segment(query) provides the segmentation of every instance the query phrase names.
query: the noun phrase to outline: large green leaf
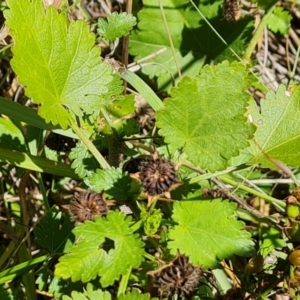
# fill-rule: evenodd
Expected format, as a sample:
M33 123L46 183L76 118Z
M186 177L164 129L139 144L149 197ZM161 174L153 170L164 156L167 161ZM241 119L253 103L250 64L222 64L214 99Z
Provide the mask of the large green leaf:
M51 122L55 125L59 123L62 128L67 128L74 115L81 116L83 111L90 114L100 110L99 104L103 102L100 95L108 92L108 85L113 80L112 69L109 64L101 63L100 49L94 46L95 40L95 35L91 33L87 24L82 19L68 24L68 18L60 13L51 5L45 10L42 0L8 0L7 3L10 9L5 11L6 23L14 40L14 45L12 51L14 56L11 62L13 69L18 76L19 82L26 87L26 95L33 98L36 103L40 104L39 113L47 122Z
M40 222L34 230L35 235L37 240L37 243L45 249L51 254L61 253L65 251L74 241L74 236L71 231L74 225L71 223L69 218L62 218L62 213L57 210L57 208L53 208L47 212L45 216L41 218Z
M299 166L300 158L300 150L299 146L300 142L300 120L298 114L300 110L300 91L299 87L293 94L290 95L282 84L276 93L272 90L266 95L266 99L262 99L260 103L260 114L258 106L253 102L250 107L250 113L257 128L254 138L254 141L251 141L251 146L249 150L253 156L250 163L260 163L266 167L275 168L274 164L270 160L270 158L279 160L288 165L293 166Z
M245 256L253 254L254 249L250 234L244 230L244 225L242 221L237 221L235 216L236 204L226 201L222 201L218 199L211 201L200 199L203 197L197 195L189 195L188 199L174 204L174 209L173 220L179 224L170 230L169 237L172 241L168 242L168 247L171 249L174 256L179 248L181 253L188 255L193 263L198 264L205 268L212 268L217 266L219 261L225 258L229 258L235 255Z
M164 0L163 3L164 11L174 46L176 58L178 62L183 75L193 76L197 74L204 64L212 62L220 62L226 59L232 61L237 59L233 54L232 50L241 55L247 46L247 42L251 37L252 28L253 22L251 18L246 17L235 23L226 22L222 18L221 9L222 1L199 1L198 7L203 14L215 29L224 39L228 45L227 47L202 18L189 1ZM152 77L158 77L158 83L160 88L165 89L169 89L172 83L171 76L179 80L178 74L167 32L157 0L145 0L143 9L138 14L139 21L137 30L130 36L130 54L138 60L159 50L166 47L167 51L152 59L148 62L154 62L143 66L142 72Z
M143 246L143 242L134 234L130 226L130 218L126 218L123 213L115 212L110 212L106 218L95 218L95 222L87 221L86 223L80 224L73 231L76 236L78 241L70 250L67 254L60 258L59 262L56 266L55 275L65 279L70 278L74 281L82 280L83 282L87 282L94 278L98 275L101 276L101 283L104 287L110 285L122 275L126 274L128 268L138 268L142 262L144 253ZM106 241L108 241L105 250L100 246Z
M171 97L165 101L165 109L158 111L157 116L157 124L160 128L160 133L168 144L172 154L177 149L183 148L190 161L199 167L213 171L225 169L230 158L238 155L240 149L246 148L249 144L247 140L251 138L255 127L248 123L245 115L246 111L246 107L250 98L246 91L248 84L246 68L240 63L233 62L230 66L227 61L217 66L207 66L202 69L201 74L193 79L186 77L179 83L178 87L171 90Z

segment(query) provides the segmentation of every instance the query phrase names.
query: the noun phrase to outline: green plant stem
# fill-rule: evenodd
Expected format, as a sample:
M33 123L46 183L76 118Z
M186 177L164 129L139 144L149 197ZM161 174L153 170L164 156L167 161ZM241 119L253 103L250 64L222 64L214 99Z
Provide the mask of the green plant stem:
M165 14L163 6L161 0L158 0L161 13L166 30L170 45L172 51L173 57L177 70L178 75L181 80L182 76L179 64L177 59L175 50L171 34L169 28L169 27Z
M50 210L50 206L48 201L48 197L47 197L45 188L42 177L40 172L36 172L36 176L38 180L40 189L41 192L43 197L43 201L45 208L46 212Z
M117 296L119 297L120 295L125 294L127 287L129 279L132 269L131 267L127 270L126 274L122 276Z
M245 61L250 61L251 56L261 36L266 25L267 25L275 7L278 1L276 0L272 0L267 9L266 8L266 12L256 30L244 54L243 59Z
M77 134L80 139L86 146L98 162L103 169L109 169L110 167L110 166L98 150L94 145L85 135L75 123L74 122L71 126L72 130Z
M224 270L222 269L213 269L212 272L216 280L218 287L219 285L219 290L223 296L226 292L226 291L232 288L231 284L230 284L227 276Z
M250 193L254 195L262 198L268 202L272 204L274 204L280 207L281 208L285 208L286 204L282 201L257 191L257 190L250 188L246 186L241 183L235 181L225 176L219 176L220 180L221 180L226 183L231 185L237 187L237 188Z
M199 182L199 178L202 180L217 178L226 183L257 196L262 198L266 200L266 201L278 206L279 208L284 209L286 205L283 201L277 199L262 193L252 188L248 187L243 184L239 182L237 182L229 178L225 175L221 175L223 174L230 173L226 170L219 172L211 174L207 174L203 171L188 164L183 164L184 166L193 170L199 173L201 173L201 175L191 179L191 183L192 181L194 183ZM238 167L230 168L230 172L235 171L244 167L244 165Z
M291 79L293 79L295 75L299 62L300 49L300 45L299 43L297 50L295 60L293 67L293 69L291 75L290 74Z

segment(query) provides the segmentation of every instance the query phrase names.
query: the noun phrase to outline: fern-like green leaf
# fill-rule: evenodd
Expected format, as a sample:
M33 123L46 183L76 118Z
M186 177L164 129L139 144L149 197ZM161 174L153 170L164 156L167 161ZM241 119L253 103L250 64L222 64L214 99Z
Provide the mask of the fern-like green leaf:
M245 115L246 111L246 107L250 98L246 91L248 85L247 74L244 66L240 63L233 62L230 66L228 61L216 66L207 66L202 69L201 74L193 79L186 77L181 81L177 88L171 89L171 98L165 101L165 109L158 111L157 116L157 125L161 128L160 133L168 144L172 153L177 149L184 148L189 160L197 166L201 168L213 171L225 169L230 158L238 155L240 149L246 148L255 128L248 123Z
M271 158L281 161L287 165L294 166L299 166L300 156L300 150L299 146L300 140L300 120L297 113L300 109L300 90L299 88L290 96L285 87L281 85L276 93L273 91L268 92L265 99L261 100L260 105L260 112L255 102L253 101L250 107L250 111L253 121L257 128L254 139L251 143L250 151L253 157L250 161L252 163L261 163L264 167L275 168L274 164L268 159Z
M62 219L62 213L54 207L50 211L46 212L45 216L41 218L39 223L34 230L35 235L38 243L51 254L62 253L68 249L74 241L74 236L71 231L73 226L69 218Z
M111 65L101 62L100 49L95 47L95 35L91 33L87 24L82 19L68 24L67 16L60 14L52 5L44 9L43 0L7 0L9 10L5 11L6 23L14 40L13 52L14 56L11 62L12 68L18 76L20 83L25 86L27 96L32 97L36 104L40 104L39 115L49 122L57 124L64 128L68 127L75 115L80 116L84 113L91 114L100 110L99 106L104 100L99 96L108 92L108 85L113 79Z
M110 285L122 275L126 274L128 268L138 268L142 262L144 253L143 246L143 242L134 234L130 226L130 218L126 218L123 213L115 212L110 212L106 218L96 218L94 222L89 221L76 227L73 231L76 236L78 241L70 250L67 254L60 258L59 262L56 266L55 275L64 278L70 278L74 281L82 280L84 282L88 282L98 275L101 276L101 283L103 287ZM106 241L105 249L99 247Z
M113 41L120 37L127 35L136 23L136 18L130 14L128 14L125 12L119 14L116 12L111 13L113 14L107 15L107 16L106 20L99 18L98 21L98 28L97 30L99 34L100 38L102 38L108 41Z
M217 266L219 260L232 257L234 254L242 256L247 256L253 254L254 249L250 234L244 230L244 223L236 220L235 214L236 204L216 199L212 201L203 200L201 196L196 195L189 195L188 199L174 204L174 213L172 217L178 224L174 228L170 230L169 237L172 241L167 244L174 256L177 252L177 248L182 253L190 256L192 262L207 268L212 268Z
M228 45L227 47L223 42L203 19L189 1L181 1L166 0L162 1L168 26L174 47L176 59L183 75L193 76L197 75L204 64L212 62L216 63L225 60L233 61L238 59L233 55L233 51L241 56L247 45L247 41L252 37L251 33L253 29L253 19L248 17L244 18L233 24L222 19L222 0L214 1L198 1L198 8L208 20L216 31L224 38ZM151 59L149 62L154 62L144 66L141 71L152 78L157 78L159 87L162 89L169 90L172 84L172 77L176 82L180 79L170 44L165 24L157 1L151 0L145 0L143 9L138 14L138 29L131 34L129 52L137 60L154 53L163 48L167 48L167 51Z

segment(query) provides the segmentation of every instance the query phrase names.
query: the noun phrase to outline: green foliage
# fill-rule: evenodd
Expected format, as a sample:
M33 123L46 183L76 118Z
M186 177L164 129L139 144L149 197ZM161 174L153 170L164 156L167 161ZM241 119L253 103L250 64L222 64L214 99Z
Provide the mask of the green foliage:
M151 300L149 299L154 300L159 298L151 298L151 297L150 294L140 294L138 290L134 290L130 293L128 293L124 295L121 295L116 299L121 300Z
M116 169L112 168L108 170L102 170L98 169L88 177L84 180L85 184L92 190L98 192L106 191L106 196L115 200L127 200L132 197L130 195L130 190L131 180L129 176L123 173L120 168Z
M296 89L291 95L282 84L279 88L277 92L269 91L266 96L266 99L261 99L261 114L255 103L253 101L250 108L250 112L253 118L253 122L257 127L254 137L254 141L251 141L251 146L249 150L253 156L250 163L260 163L264 166L274 169L275 167L268 157L278 160L288 165L295 166L299 166L300 150L298 146L300 141L299 132L299 119L296 113L300 108L300 89Z
M98 26L97 31L100 37L108 41L113 41L120 37L127 35L134 25L136 25L136 18L130 14L128 14L124 12L120 14L116 13L118 12L113 12L113 13L107 16L106 20L99 18L98 21L97 28Z
M258 107L248 91L254 87L264 92L268 91L251 73L256 63L248 64L246 53L242 62L236 62L246 49L250 54L259 40L253 32L253 18L242 16L238 22L226 22L222 16L222 0L195 1L196 9L190 0L179 1L165 0L161 10L156 0L144 0L141 9L134 7L132 11L138 11L139 22L135 32L131 34L130 53L138 60L165 47L167 51L142 64L142 72L150 77L149 85L131 69L114 69L102 59L92 31L96 28L101 39L111 42L129 33L136 23L135 16L113 13L96 24L87 19L75 21L67 18L79 1L58 10L53 6L45 7L42 0L7 0L8 9L4 14L13 39L11 67L24 87L26 95L32 98L39 115L25 96L20 98L28 107L0 98L0 159L1 189L5 191L4 206L12 211L8 219L20 216L20 203L6 203L6 194L13 197L19 194L22 202L28 171L15 188L22 171L18 167L36 171L36 186L44 197L49 189L59 193L75 186L82 186L116 201L107 216L78 224L72 224L67 214L45 202L45 214L38 221L33 231L36 240L30 240L32 233L13 231L17 228L4 224L0 228L9 238L22 240L21 247L14 243L0 245L0 266L13 265L0 272L0 283L15 280L8 291L0 285L0 299L11 299L18 278L23 281L20 290L33 295L35 282L41 291L52 293L54 298L70 300L149 300L151 296L134 289L137 284L141 291L149 291L158 297L148 276L164 261L172 266L171 258L179 253L187 255L191 263L204 268L212 268L210 276L204 271L190 299L210 298L217 297L215 290L225 293L231 282L219 263L223 259L236 258L242 262L249 256L259 257L254 248L265 258L274 254L284 260L299 240L299 222L286 217L298 217L296 212L291 215L284 201L273 198L273 184L277 179L257 168L257 164L274 169L274 161L291 166L293 172L299 177L299 109L300 89L281 86L276 92L269 91ZM168 194L149 197L141 188L140 180L148 180L149 184L163 184L169 179L169 170L150 170L143 179L137 176L144 164L136 165L135 176L122 171L122 165L137 155L166 157L176 163L176 180L180 181L181 186ZM266 273L263 267L257 277L241 277L242 289L249 291L255 287L252 297L270 294L270 289L256 283L261 278L267 282L289 278L284 265L275 263ZM280 7L274 9L276 1L259 0L258 5L266 10L258 31L267 26L275 32L288 33L291 16ZM74 173L70 168L69 160L59 153L42 151L46 131L54 131L80 140L69 156ZM256 206L251 209L246 205L238 209L232 199L242 203L250 194L279 206L276 217L267 215L261 218ZM136 108L141 97L155 112L156 125L145 133L137 124L140 117L154 117L148 106ZM78 207L83 213L99 208L97 201L80 199ZM229 191L208 188L214 184L223 187L225 183L237 188ZM181 279L183 266L176 266L176 284L185 284ZM29 252L34 248L47 254L30 259ZM38 172L47 172L61 177L43 178ZM233 271L238 276L241 268L232 263ZM268 186L260 186L262 180L272 178ZM255 230L247 232L243 220ZM122 80L127 81L129 95L125 95L125 85ZM16 253L20 262L13 266L15 259L12 253ZM24 207L21 217L31 216ZM27 238L34 246L26 250ZM168 35L168 29L174 45L172 49ZM40 211L40 200L33 205ZM35 266L39 268L32 277L31 274ZM70 182L69 177L76 178L78 182ZM231 200L220 201L223 195ZM165 91L171 91L165 100ZM119 209L131 215L126 217ZM278 230L288 227L288 232ZM122 53L115 51L116 58ZM171 294L174 299L180 296ZM7 84L5 77L1 82Z
M73 225L68 217L62 217L62 213L58 209L54 207L49 211L47 211L45 217L41 218L39 223L34 230L34 233L36 237L37 243L41 246L51 254L59 254L65 252L71 245L74 241L74 237L71 231L73 227Z
M96 169L99 165L95 159L84 144L82 143L77 143L75 148L72 149L69 155L69 158L73 160L72 163L71 167L73 168L80 178L83 178L92 173L92 171Z
M3 285L0 285L0 299L3 300L13 300L14 298Z
M222 1L199 1L199 9L206 17L217 32L224 38L228 45L225 45L206 22L202 19L189 1L176 1L168 0L163 2L165 14L175 50L176 59L184 75L193 76L197 75L204 64L212 62L217 63L226 59L230 61L236 60L232 51L235 51L238 55L242 54L251 35L253 22L250 18L243 18L238 22L233 24L222 20L221 9ZM178 72L168 38L167 31L157 1L148 0L144 2L144 7L138 14L138 29L131 35L130 42L130 54L134 56L136 61L165 47L167 51L160 55L150 60L153 64L148 64L141 70L151 78L157 77L159 87L166 90L170 89L172 82L172 77L179 82Z
M0 132L4 133L0 136L0 146L3 147L13 150L26 151L24 134L23 133L21 129L9 119L5 119L0 117Z
M76 227L73 231L78 241L74 246L70 248L69 253L60 258L59 262L56 266L55 275L64 279L69 278L73 281L81 280L85 283L99 275L101 277L100 283L105 287L112 284L114 281L119 279L120 275L124 275L130 267L134 268L138 268L142 261L144 252L143 248L143 244L133 232L130 226L130 218L125 218L124 214L117 212L110 212L106 218L96 218L94 223L89 221ZM98 246L104 244L106 238L113 242L109 243L107 250Z
M268 24L268 28L275 33L280 32L278 33L284 34L288 34L290 26L290 22L292 18L292 17L288 11L286 11L281 7L276 7L273 12Z
M141 220L143 221L145 234L148 236L153 236L157 231L159 227L162 220L163 215L160 209L156 210L147 211L146 209L147 208L142 206L141 209Z
M5 11L6 24L10 29L15 42L12 51L14 55L11 64L14 70L18 75L19 80L26 88L27 96L32 97L36 104L40 104L39 113L48 123L58 124L63 128L67 128L75 116L82 116L83 112L89 115L100 109L101 99L99 95L107 93L109 84L113 79L111 66L101 62L99 48L94 47L95 38L84 21L80 20L69 24L66 16L59 14L53 6L49 6L45 11L41 0L25 1L8 0L7 3L10 9ZM23 58L26 52L26 59Z
M157 117L157 125L161 128L159 132L164 137L170 148L171 154L177 149L183 149L187 155L189 160L198 167L212 171L221 170L227 167L229 158L238 155L240 149L245 148L248 144L247 139L251 138L254 128L251 124L247 123L246 115L246 107L250 98L246 93L247 83L247 73L244 66L239 63L232 63L230 66L227 61L215 67L207 66L203 68L200 75L193 78L185 77L176 88L171 89L171 98L166 100L165 109L158 112Z
M190 194L187 199L174 204L174 211L172 219L179 224L169 231L169 238L172 240L167 244L174 256L179 248L182 253L189 256L194 264L198 264L205 268L210 268L217 267L220 260L232 257L234 254L242 256L248 256L254 253L254 245L251 239L251 235L244 231L244 223L236 220L235 214L236 204L225 201L221 201L216 199L212 201L203 200L199 194Z
M93 290L93 286L90 284L88 284L86 293L81 293L74 291L73 291L71 295L72 297L67 296L63 296L62 300L111 300L111 296L109 292L105 292L100 290Z

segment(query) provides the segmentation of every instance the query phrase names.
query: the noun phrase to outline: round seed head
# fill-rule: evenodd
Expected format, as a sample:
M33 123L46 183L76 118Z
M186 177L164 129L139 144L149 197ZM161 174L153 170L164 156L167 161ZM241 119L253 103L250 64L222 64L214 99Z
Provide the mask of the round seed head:
M157 159L153 159L147 162L142 168L139 175L142 185L144 189L149 195L153 196L161 194L169 190L172 185L175 181L176 177L175 167L174 167L173 163L168 160L159 158Z
M72 201L71 201L69 209L75 220L79 222L83 222L87 220L93 220L97 216L105 216L108 212L108 208L106 202L100 193L95 193L87 191L87 192L76 193Z
M183 255L179 255L173 262L166 266L156 271L151 274L154 278L154 287L158 288L159 291L162 295L169 296L177 294L178 296L183 297L190 295L198 285L200 276L200 268L189 263L189 258Z

